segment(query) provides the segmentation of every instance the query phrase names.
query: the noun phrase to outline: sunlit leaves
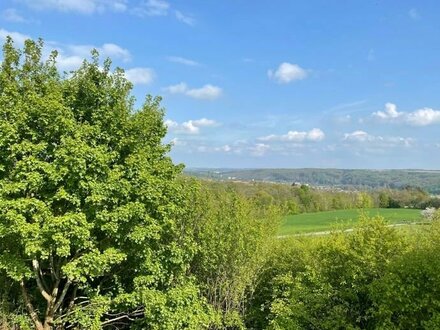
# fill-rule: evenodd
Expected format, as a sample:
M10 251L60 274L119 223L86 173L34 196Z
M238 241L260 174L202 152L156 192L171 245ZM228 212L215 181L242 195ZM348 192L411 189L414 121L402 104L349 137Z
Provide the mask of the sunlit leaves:
M36 305L38 317L54 319L56 323L68 322L62 312L71 309L68 320L85 328L100 328L101 324L109 324L120 303L124 301L124 312L129 312L145 302L137 296L139 292L151 292L160 302L160 310L147 310L135 318L147 318L150 324L161 322L180 308L180 316L204 314L203 303L197 301L198 290L186 281L185 273L196 248L192 237L181 231L181 222L186 221L184 215L190 206L186 199L188 188L177 180L182 168L173 164L167 154L170 146L161 144L166 132L159 98L147 97L141 109L135 110L131 92L132 84L126 80L122 69L111 70L111 60L100 61L99 54L95 51L91 62L86 62L76 71L62 77L56 69L56 53L44 62L42 55L42 42L26 41L23 51L15 49L9 38L4 46L0 77L0 275L17 282L26 280L24 288L31 294L30 301ZM45 302L39 292L53 292L52 300L63 299L57 309L54 304L43 309ZM80 302L76 306L75 294L85 296L90 303ZM197 305L193 313L186 314L185 310ZM65 288L65 297L60 293Z

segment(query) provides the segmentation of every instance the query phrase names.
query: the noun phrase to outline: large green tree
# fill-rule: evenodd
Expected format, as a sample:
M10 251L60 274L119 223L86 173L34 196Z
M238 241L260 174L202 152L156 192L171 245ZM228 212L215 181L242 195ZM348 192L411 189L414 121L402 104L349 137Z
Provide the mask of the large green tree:
M99 329L112 326L151 329L200 328L206 321L205 309L196 287L185 274L195 249L187 224L188 197L191 188L179 178L181 167L175 166L167 155L170 146L162 143L166 130L159 98L147 97L141 109L135 111L130 82L125 79L123 69L112 70L109 59L102 65L96 52L76 71L62 75L57 70L55 52L45 62L42 58L43 43L27 40L23 50L16 49L10 37L4 45L0 76L0 275L12 282L21 293L20 299L36 329L69 328Z

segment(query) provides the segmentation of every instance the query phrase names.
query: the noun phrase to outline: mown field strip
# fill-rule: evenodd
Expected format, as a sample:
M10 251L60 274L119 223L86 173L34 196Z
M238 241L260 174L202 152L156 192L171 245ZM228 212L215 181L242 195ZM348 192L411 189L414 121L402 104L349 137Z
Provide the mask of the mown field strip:
M381 216L387 220L392 225L402 225L416 223L421 220L421 211L413 209L371 209L365 210L352 209L348 210L343 210L308 213L287 216L280 227L278 236L289 236L297 234L303 234L308 233L312 234L329 232L332 230L348 230L358 222L362 212L370 217L377 216Z

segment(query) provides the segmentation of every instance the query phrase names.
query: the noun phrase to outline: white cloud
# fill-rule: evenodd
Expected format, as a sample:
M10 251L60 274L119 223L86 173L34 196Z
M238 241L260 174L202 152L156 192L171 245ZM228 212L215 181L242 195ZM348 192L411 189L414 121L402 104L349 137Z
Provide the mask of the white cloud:
M345 142L356 143L365 143L374 144L380 147L390 147L403 146L407 147L411 146L414 142L413 138L395 136L387 137L377 136L373 135L361 130L357 130L350 133L345 133L343 139Z
M202 145L197 146L196 149L199 152L207 153L210 152L221 152L225 153L236 152L231 146L226 144L226 145L216 147L212 146Z
M120 59L124 62L127 62L131 60L131 56L130 51L118 45L111 43L106 43L100 46L88 45L75 45L73 44L63 47L63 45L59 45L55 44L55 46L60 46L66 49L66 51L80 57L85 58L89 57L92 49L96 49L100 54L101 56L105 57L109 57L113 59Z
M229 152L233 149L228 145L223 145L222 147L218 148L220 150L218 151Z
M165 124L170 132L185 134L191 134L195 135L200 133L200 129L204 127L214 127L220 125L216 121L209 119L203 118L196 120L191 120L184 122L180 124L178 122L171 120L165 120Z
M166 126L167 126L169 130L173 130L177 128L180 125L177 122L169 119L166 119L168 120L164 120L166 121L164 122Z
M55 10L65 12L71 11L80 13L87 14L93 13L96 9L96 2L92 0L47 0L21 0L32 9L41 10Z
M204 118L201 119L192 121L194 124L195 125L201 127L210 127L215 126L217 125L216 121Z
M107 11L116 12L126 12L140 17L167 16L171 11L171 6L169 2L164 0L138 0L136 5L131 5L130 0L15 0L24 4L31 9L41 11L49 11L47 10L62 12L66 13L71 12L79 14L88 15L96 13L102 13ZM174 15L177 20L192 27L196 22L194 18L178 10L174 10ZM8 12L4 14L5 19L9 18L9 21L22 22L19 15L15 12Z
M31 39L31 37L27 35L18 32L8 31L6 30L1 28L0 31L0 40L5 41L7 36L10 36L17 45L21 47L27 39Z
M12 8L9 8L4 10L3 11L1 14L2 18L7 21L9 22L18 23L26 23L29 21L21 15L19 13L16 9Z
M84 60L90 58L91 50L96 48L102 58L109 57L113 60L120 60L124 62L127 62L131 60L131 55L129 51L113 43L106 43L100 46L92 45L61 44L56 42L46 42L44 52L45 54L49 54L51 50L58 50L57 65L60 70L70 71L78 68Z
M315 128L313 129L307 133L307 139L311 141L322 141L325 137L325 135L323 131L319 129Z
M188 87L186 83L182 82L181 83L174 85L169 86L163 89L167 92L173 94L185 94L188 89Z
M179 138L175 138L170 141L177 147L183 146L180 150L191 154L194 153L218 153L229 154L242 155L244 154L252 156L259 157L264 156L267 152L275 150L270 145L263 143L250 143L244 140L237 140L227 144L216 145L216 141L209 141L194 139L183 141Z
M402 112L398 112L397 110L397 106L395 104L391 103L386 103L385 106L385 111L382 111L374 112L373 115L374 116L381 119L386 120L392 120L400 117L404 114Z
M364 131L360 130L358 130L351 133L348 133L344 134L344 140L347 141L354 141L361 142L372 141L376 139L377 138L373 136Z
M90 53L92 49L97 49L102 57L109 57L113 59L118 59L126 62L131 60L131 55L128 50L112 43L106 43L100 46L88 45L66 45L48 41L45 44L43 51L43 57L47 58L52 50L58 50L57 65L60 70L68 71L76 69L81 66L84 60L90 57ZM126 78L134 84L148 84L153 81L155 74L153 70L149 68L135 67L125 71ZM26 39L31 39L31 37L27 35L18 32L8 31L4 29L0 29L0 40L5 40L7 36L11 36L16 44L20 47L22 47Z
M289 83L296 80L301 80L307 78L307 71L300 67L299 65L285 62L280 64L278 68L274 71L272 70L268 70L268 77L273 80L279 83Z
M216 86L215 86L208 84L200 88L191 89L186 91L186 95L196 99L208 100L212 100L216 99L221 96L222 92L222 89Z
M440 111L429 108L424 108L416 110L412 112L398 112L395 104L391 103L386 103L385 107L385 111L374 112L372 116L384 122L398 122L408 124L414 126L426 126L440 123Z
M76 69L80 67L84 60L84 58L76 55L65 55L63 51L62 50L58 50L57 63L58 68L61 70L68 71Z
M426 126L428 125L440 123L440 111L431 109L432 108L423 108L407 114L406 119L409 124L416 126Z
M155 75L154 70L153 70L149 68L135 67L137 68L132 68L125 71L125 74L126 78L134 84L150 84L154 79Z
M193 26L195 25L195 20L193 17L186 15L185 15L181 12L177 10L175 11L175 15L177 19L177 20L183 23L188 25Z
M92 14L96 12L102 12L108 10L119 12L124 12L127 8L127 0L19 0L25 4L32 9L39 10L54 10L62 12L74 12L82 14Z
M168 15L168 12L170 8L170 4L168 2L161 0L148 0L143 2L140 6L136 7L132 10L132 13L136 15L141 17L148 16L164 16Z
M167 57L167 60L171 62L177 63L189 66L200 66L200 63L197 62L190 59L185 58L176 56L171 56Z
M148 0L146 4L147 10L147 15L152 16L160 16L167 15L167 12L170 6L166 1L160 0Z
M187 142L178 138L174 138L169 142L174 146L186 146L187 144Z
M205 100L212 100L216 99L220 97L222 93L222 88L208 84L205 85L200 88L196 88L190 89L185 82L181 82L181 83L164 88L165 91L174 94L183 94L196 99Z
M215 126L215 121L203 118L204 119L196 120L190 120L186 122L183 122L180 126L183 132L190 134L197 134L200 132L200 128L202 127L206 127Z
M314 128L308 132L304 131L290 131L286 134L282 135L270 135L263 137L258 138L258 140L263 141L270 141L293 142L302 142L307 141L318 142L324 140L325 134L320 128Z
M96 49L102 58L110 57L113 60L120 60L123 62L127 62L131 60L131 55L128 50L118 45L111 43L106 43L100 46L93 45L63 44L55 42L46 42L44 52L45 55L49 54L51 50L58 50L57 65L60 70L68 71L77 69L85 59L90 59L91 49Z
M132 2L128 0L14 0L24 4L31 9L41 11L55 11L67 13L71 12L79 14L88 15L109 11L114 12L124 12L141 17L166 16L170 13L171 9L170 3L164 0L138 0L136 5L131 5ZM188 25L193 26L196 22L194 18L178 10L174 10L174 14L176 19L181 22ZM9 21L21 22L20 17L16 12L4 13L9 19Z
M262 143L258 143L251 147L250 148L251 155L259 157L263 156L270 150L270 146L266 144Z
M131 60L131 55L129 51L115 44L111 43L106 43L99 47L98 50L103 56L108 56L114 58L119 58L126 62Z

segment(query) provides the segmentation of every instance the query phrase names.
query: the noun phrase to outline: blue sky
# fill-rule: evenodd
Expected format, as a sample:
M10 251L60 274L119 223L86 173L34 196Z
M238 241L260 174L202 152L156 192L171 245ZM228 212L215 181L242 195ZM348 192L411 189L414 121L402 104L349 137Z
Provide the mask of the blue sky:
M238 0L232 1L96 0L5 0L0 2L0 39L11 34L19 46L26 37L45 39L47 52L55 48L60 51L59 66L61 70L71 70L78 66L92 48L97 48L103 56L111 57L115 65L124 67L127 77L135 84L134 93L140 104L146 94L162 95L169 133L166 140L175 143L171 154L176 163L184 162L188 167L264 167L411 168L440 169L440 3L436 1L288 1L260 1Z

